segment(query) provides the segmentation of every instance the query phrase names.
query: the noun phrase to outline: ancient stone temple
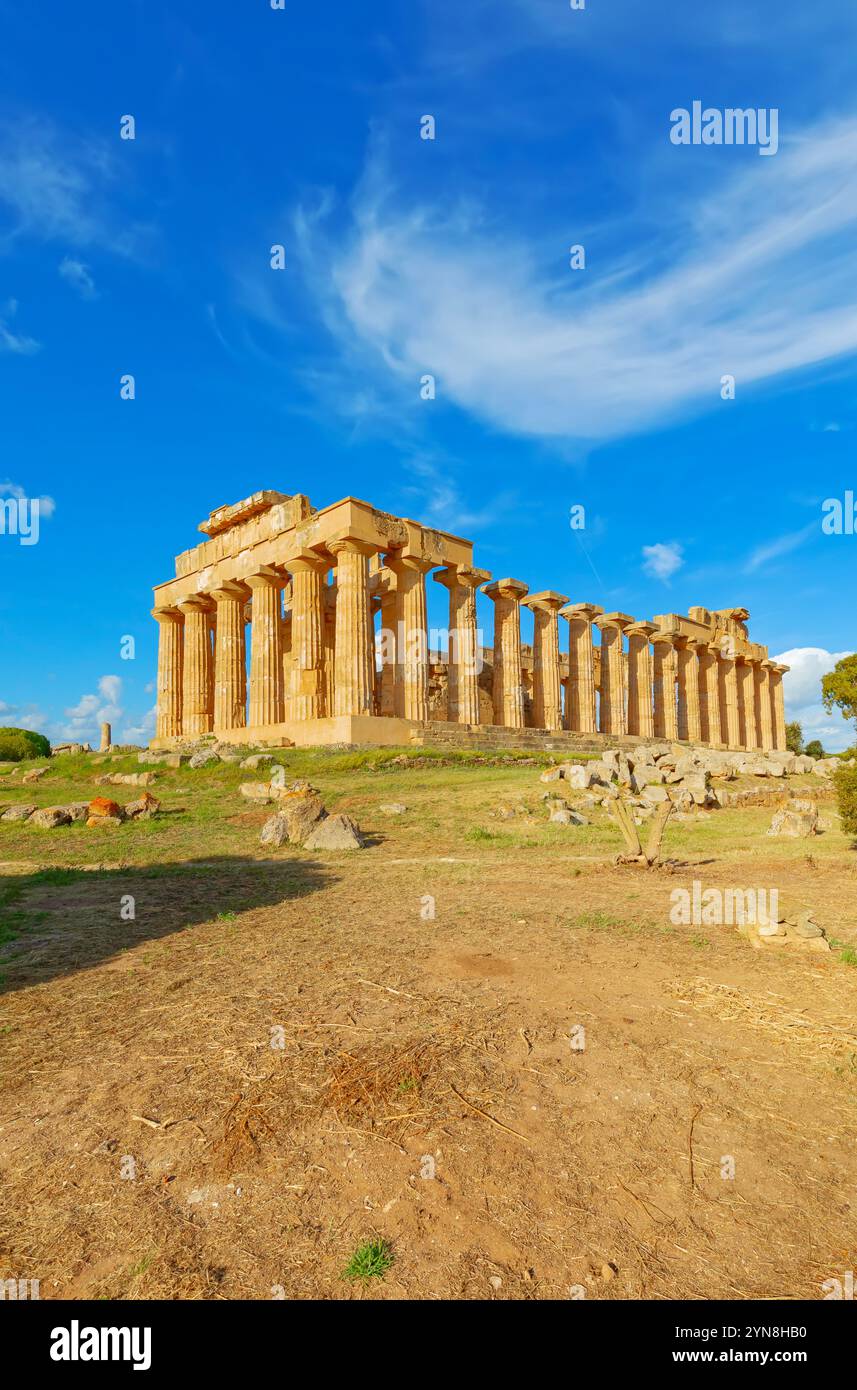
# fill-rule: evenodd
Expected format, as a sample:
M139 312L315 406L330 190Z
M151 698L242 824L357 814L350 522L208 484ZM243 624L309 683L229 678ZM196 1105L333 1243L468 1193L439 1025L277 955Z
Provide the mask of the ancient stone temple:
M782 667L748 637L746 609L691 609L688 615L666 614L644 621L550 590L530 594L526 582L474 567L472 542L348 498L316 511L305 496L266 491L213 512L199 527L207 539L177 557L175 577L155 588L153 615L159 625L157 748L212 733L225 742L264 744L397 744L467 734L541 740L548 746L654 739L747 750L785 749ZM429 577L447 589L448 625L438 633L428 631L426 582ZM493 646L482 642L476 595L490 618ZM521 643L522 608L532 613L533 641Z

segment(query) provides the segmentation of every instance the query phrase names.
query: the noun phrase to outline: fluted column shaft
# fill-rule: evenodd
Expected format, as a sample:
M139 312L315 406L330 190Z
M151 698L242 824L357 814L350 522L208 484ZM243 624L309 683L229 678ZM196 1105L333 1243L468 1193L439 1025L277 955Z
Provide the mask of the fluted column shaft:
M386 564L396 576L398 591L401 597L401 616L403 643L401 661L402 717L422 723L428 720L428 642L425 576L432 564L414 556L387 556Z
M159 739L179 736L182 731L183 666L184 615L176 609L156 609L151 612L159 626L156 735Z
M755 701L761 749L765 751L771 751L774 747L772 706L770 677L771 669L769 662L761 662L756 666L755 675Z
M464 724L478 724L480 716L478 681L480 656L478 638L475 590L480 583L490 578L489 572L468 566L452 566L434 573L433 579L448 589L449 598L449 617L448 621L449 649L447 677L447 720Z
M699 686L699 666L697 654L697 643L683 639L678 643L677 658L677 718L678 738L695 744L702 741Z
M623 631L626 624L614 622L608 616L597 621L602 634L601 650L600 715L600 732L613 736L624 735L627 730L625 664L623 646Z
M676 692L677 666L677 654L673 637L660 637L656 635L653 639L654 654L653 658L654 726L655 736L672 741L678 740L678 726Z
M381 595L381 626L382 630L380 710L382 715L390 717L396 714L396 679L400 607L396 590L391 588Z
M284 708L283 637L281 615L281 591L285 582L282 577L273 573L260 573L246 579L252 591L249 726L254 727L281 724L285 717Z
M335 638L334 713L338 716L372 715L374 702L374 652L373 629L368 580L367 558L374 550L369 544L353 538L331 541L330 549L336 558L337 586Z
M534 727L555 731L562 728L562 694L561 690L558 615L568 598L553 591L543 591L524 600L524 605L532 609L534 620L532 687L532 714Z
M653 666L650 641L654 625L636 624L627 631L628 641L628 709L627 730L629 734L650 739L654 734L653 691Z
M324 559L304 556L288 562L292 578L292 604L291 645L292 649L290 718L301 721L322 718L327 714L324 662L324 579L330 563Z
M719 676L719 650L716 645L702 643L699 648L699 692L702 741L713 747L722 746Z
M247 591L242 585L228 585L211 592L216 605L214 668L214 707L213 722L215 731L246 727L246 651L244 609Z
M749 751L756 750L759 746L757 735L755 715L753 669L750 660L745 658L737 664L736 671L738 697L739 737L741 747Z
M771 687L772 721L774 747L775 751L785 751L787 746L786 741L786 729L782 678L785 668L774 666L770 674Z
M182 687L182 733L187 737L195 737L212 731L213 705L211 690L213 671L210 622L207 599L192 599L178 605L185 617Z
M719 664L721 717L721 731L724 743L731 749L739 749L741 745L740 734L738 700L738 681L735 658L721 651L718 658Z
M520 600L527 594L527 586L519 581L494 581L482 589L494 603L493 694L494 724L510 728L521 728L525 726L520 633Z
M569 674L567 690L566 727L572 731L590 733L597 732L597 716L595 670L595 655L592 637L592 619L604 610L595 605L569 605L560 612L569 622Z

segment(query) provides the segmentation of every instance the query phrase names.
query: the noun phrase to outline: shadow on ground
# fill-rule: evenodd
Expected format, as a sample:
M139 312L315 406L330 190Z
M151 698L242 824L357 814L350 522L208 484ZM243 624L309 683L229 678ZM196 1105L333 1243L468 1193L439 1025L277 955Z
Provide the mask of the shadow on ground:
M227 929L252 909L296 899L330 885L336 878L327 867L315 861L222 856L214 858L103 870L49 869L13 877L0 877L0 994L39 984L95 966L149 941L156 941L204 922Z

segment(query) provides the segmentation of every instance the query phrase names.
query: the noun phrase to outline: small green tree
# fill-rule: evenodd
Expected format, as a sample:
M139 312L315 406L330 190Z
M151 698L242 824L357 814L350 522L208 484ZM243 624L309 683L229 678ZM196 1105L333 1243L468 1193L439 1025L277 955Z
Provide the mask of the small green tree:
M796 754L801 754L804 750L802 729L799 721L795 721L786 724L786 745L788 750Z
M857 652L839 660L832 671L822 677L822 702L826 711L831 712L834 706L839 708L844 718L857 721Z
M820 741L816 739L809 742L804 749L805 754L817 759L824 758L826 754Z
M847 834L857 835L857 766L850 767L842 764L834 769L833 779L842 827Z
M0 760L11 761L19 761L33 758L50 756L51 751L49 739L36 732L13 727L1 727L0 732Z

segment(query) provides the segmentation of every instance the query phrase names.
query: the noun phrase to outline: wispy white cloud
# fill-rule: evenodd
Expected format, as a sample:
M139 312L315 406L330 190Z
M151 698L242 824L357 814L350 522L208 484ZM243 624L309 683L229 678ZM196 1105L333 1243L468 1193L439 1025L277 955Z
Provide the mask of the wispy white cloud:
M677 541L669 543L656 543L652 545L643 547L642 552L644 559L643 570L648 575L666 582L684 565L683 548Z
M354 201L352 222L344 237L324 238L324 216L298 217L296 231L308 280L341 351L373 367L373 381L412 393L424 371L436 375L439 401L453 402L494 428L555 441L620 437L699 410L733 408L720 400L720 378L732 374L739 392L857 350L857 119L803 132L773 158L717 184L702 201L666 204L654 261L641 252L616 274L566 273L561 280L537 258L533 244L516 239L470 204L446 208L401 205L381 165L371 161Z
M799 530L784 534L760 545L750 555L745 566L745 572L752 572L798 549L814 535L820 534L820 520L809 523Z
M60 276L64 279L85 299L93 299L97 297L95 284L89 269L84 263L67 255L60 263L58 269Z
M73 740L84 739L94 736L102 722L116 723L122 718L124 711L119 702L122 694L122 679L115 675L107 674L100 677L97 683L97 693L85 693L76 705L65 709L65 717L70 722L56 730L59 737Z
M9 325L9 320L15 316L18 306L14 299L7 302L0 316L0 352L7 352L18 355L31 355L38 351L41 345L38 341L23 334L15 332Z
M31 499L31 495L20 485L8 479L0 481L0 497L11 497L21 501ZM40 495L37 499L39 503L39 519L47 519L53 516L56 509L55 499L47 495Z

